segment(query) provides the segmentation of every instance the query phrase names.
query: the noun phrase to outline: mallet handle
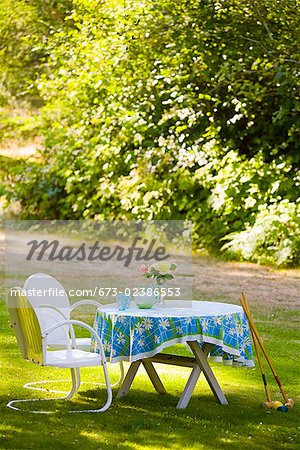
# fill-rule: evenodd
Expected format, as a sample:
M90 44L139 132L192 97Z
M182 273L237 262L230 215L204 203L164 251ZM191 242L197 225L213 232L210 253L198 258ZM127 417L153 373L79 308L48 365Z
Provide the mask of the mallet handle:
M250 325L250 329L252 337L252 338L257 356L260 368L262 378L266 395L267 401L270 402L271 402L270 392L269 391L266 378L262 361L260 354L260 353L256 338L252 330L251 326Z
M272 364L266 351L263 343L258 332L251 316L247 300L245 294L246 293L242 293L242 297L243 301L246 306L246 309L244 308L246 315L250 325L250 327L255 335L264 355L269 366L279 387L279 388L286 403L288 402L288 398L283 388L275 370Z
M263 382L267 400L269 402L271 402L270 392L269 391L263 365L258 345L256 337L250 324L249 322L250 330L255 349L258 361ZM240 301L248 319L249 310L248 306L244 301L243 296L240 300Z

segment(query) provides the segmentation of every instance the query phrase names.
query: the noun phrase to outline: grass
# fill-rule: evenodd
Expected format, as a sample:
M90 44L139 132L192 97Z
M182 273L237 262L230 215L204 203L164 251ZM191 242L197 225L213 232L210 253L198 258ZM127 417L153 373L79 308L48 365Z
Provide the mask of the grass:
M297 404L288 414L264 410L260 405L265 398L258 369L233 368L212 362L213 369L229 401L228 407L217 404L204 379L200 379L189 405L185 410L177 410L175 407L189 373L188 369L161 365L157 367L168 394L158 396L142 369L127 396L115 401L107 412L100 414L67 414L70 405L77 408L87 404L102 405L105 397L105 390L84 384L72 402L58 403L58 411L49 416L12 411L5 406L8 400L18 398L33 398L37 394L22 387L25 382L36 380L66 378L68 371L39 367L22 359L10 326L6 306L1 302L0 307L1 328L0 332L1 364L0 368L1 384L1 400L0 449L68 449L72 448L137 450L144 449L225 449L296 449L300 446L299 408ZM277 309L270 311L255 311L254 317L283 384L289 395L299 402L299 384L297 379L299 371L299 333L296 312ZM82 374L84 380L95 381L100 373L95 369L83 369ZM268 378L273 399L282 399L270 374ZM118 376L118 365L112 365L110 370L113 380ZM172 349L182 354L186 351L180 346ZM53 403L50 408L55 409Z

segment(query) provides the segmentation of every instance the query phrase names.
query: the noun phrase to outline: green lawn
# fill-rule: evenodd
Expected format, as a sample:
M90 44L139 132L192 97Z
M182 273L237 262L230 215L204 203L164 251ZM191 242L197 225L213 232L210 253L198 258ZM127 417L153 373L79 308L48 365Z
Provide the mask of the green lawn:
M293 449L300 448L299 404L287 413L264 410L260 405L265 398L258 369L232 368L217 363L211 364L230 403L227 407L218 404L203 379L199 383L187 410L176 410L175 406L189 373L188 369L157 366L169 394L160 396L155 393L145 373L141 371L127 397L113 401L111 408L103 414L67 414L70 404L75 408L86 404L88 395L97 396L100 403L93 399L88 401L97 405L104 401L105 391L85 384L72 402L59 404L57 412L51 415L38 415L12 411L5 406L10 399L33 397L37 394L22 387L24 383L33 380L65 378L69 376L69 371L43 368L22 360L13 335L5 305L0 303L1 325L0 335L1 355L1 404L0 449L68 449L72 448L97 449L204 449L220 448L241 449ZM299 402L299 332L296 312L278 310L268 311L254 311L254 317L280 377L289 395ZM93 381L98 377L98 370L84 369L83 379ZM272 399L282 400L276 387L270 376ZM113 380L118 376L118 365L113 365L110 370ZM177 347L177 351L183 353L183 347Z

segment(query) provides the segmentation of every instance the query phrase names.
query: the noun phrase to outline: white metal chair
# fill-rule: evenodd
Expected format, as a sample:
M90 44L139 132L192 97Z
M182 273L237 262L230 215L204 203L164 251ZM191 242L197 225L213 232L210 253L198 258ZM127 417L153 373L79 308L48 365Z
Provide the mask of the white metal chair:
M82 412L102 412L108 409L112 400L112 394L103 347L100 337L92 327L81 321L61 318L49 326L43 322L43 314L39 314L40 308L33 308L31 303L22 292L21 288L16 287L10 290L8 298L8 307L10 316L20 350L24 359L45 366L71 369L72 383L72 390L62 399L71 399L78 390L80 386L80 380L77 375L80 367L102 366L104 375L107 392L107 399L103 407L99 409L72 410L73 413ZM96 339L99 347L100 354L93 353L76 348L76 339L73 325L82 327L89 331ZM51 341L51 336L57 329L64 330L65 336L65 348L58 350L49 350L49 344ZM42 401L39 399L28 399L24 400L12 400L6 405L10 408L16 410L22 410L15 405L19 403ZM32 410L29 412L46 414L54 411L48 411ZM44 399L43 401L50 400L56 399Z
M34 309L38 309L37 314L42 316L43 321L48 328L58 321L65 320L70 320L72 312L78 308L86 305L93 306L97 308L103 306L98 301L88 299L79 301L71 305L67 294L60 282L50 275L42 273L37 273L28 277L24 284L24 290ZM48 339L48 344L50 349L62 349L66 347L66 341L65 339L67 328L56 328L51 334ZM64 393L64 391L50 390L36 385L44 385L49 383L48 379L43 381L26 383L24 387L30 389L58 393ZM91 338L76 338L76 348L83 350L89 350ZM124 377L124 367L122 362L120 362L120 376L116 383L110 385L113 387L120 385ZM80 381L80 373L78 368L77 373L77 377ZM37 295L37 291L41 291L43 295ZM102 384L94 382L93 384L97 385Z

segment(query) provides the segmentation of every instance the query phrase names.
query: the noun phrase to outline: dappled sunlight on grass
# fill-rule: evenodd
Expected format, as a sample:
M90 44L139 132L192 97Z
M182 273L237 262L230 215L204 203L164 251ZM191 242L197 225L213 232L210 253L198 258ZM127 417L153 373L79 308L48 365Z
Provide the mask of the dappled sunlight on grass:
M117 389L113 389L114 400L110 409L104 414L67 414L70 409L97 407L102 404L106 394L104 387L91 384L83 384L78 394L71 401L41 402L41 409L58 410L46 416L13 411L6 408L6 403L13 398L48 398L54 395L23 389L24 382L39 380L69 380L69 371L42 367L24 361L21 357L9 325L6 310L3 305L0 310L3 326L0 331L1 351L1 371L2 389L0 400L2 411L0 430L0 447L7 449L57 449L62 450L71 448L139 450L146 449L187 449L191 450L221 448L239 450L244 447L248 449L298 449L298 404L287 414L266 410L260 406L265 397L258 368L228 367L218 363L210 363L230 404L226 406L218 404L202 375L186 410L177 410L176 405L190 372L187 368L159 365L155 365L167 390L167 394L159 395L155 392L144 370L139 371L127 396L116 400ZM265 325L262 313L258 311L259 326L263 334L267 334L273 362L289 395L299 402L297 379L296 348L285 344L297 338L298 330L293 326L286 326L294 316L290 313L277 311L275 325L268 319ZM82 369L82 379L91 382L104 380L97 368ZM268 378L272 399L281 400L277 387L268 371ZM49 383L48 387L68 390L71 382ZM109 365L112 382L119 377L119 365ZM184 345L170 349L180 354L188 354ZM277 332L285 322L284 338Z

